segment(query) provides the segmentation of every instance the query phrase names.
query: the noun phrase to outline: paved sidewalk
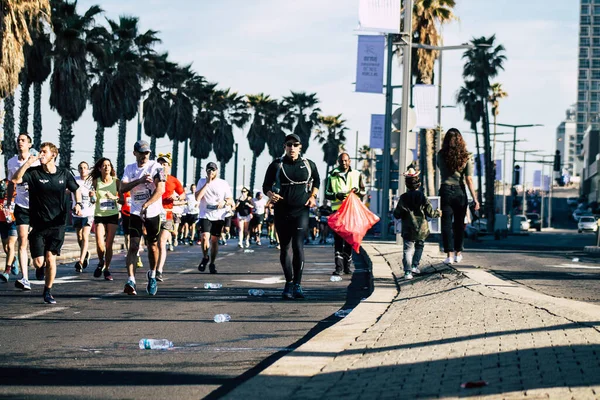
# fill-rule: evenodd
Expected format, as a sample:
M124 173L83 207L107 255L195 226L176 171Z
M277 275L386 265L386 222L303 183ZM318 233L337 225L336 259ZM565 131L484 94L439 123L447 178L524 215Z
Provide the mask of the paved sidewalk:
M468 252L463 263L455 269L443 267L437 247L428 247L424 259L424 275L411 281L395 280L401 276L401 248L393 243L371 242L363 246L372 263L376 290L370 298L363 302L347 317L233 391L227 398L239 398L260 394L261 399L279 398L300 399L450 398L469 397L503 399L523 398L600 399L600 307L585 303L546 296L499 279L485 271L468 265ZM461 384L485 381L484 387L462 388Z

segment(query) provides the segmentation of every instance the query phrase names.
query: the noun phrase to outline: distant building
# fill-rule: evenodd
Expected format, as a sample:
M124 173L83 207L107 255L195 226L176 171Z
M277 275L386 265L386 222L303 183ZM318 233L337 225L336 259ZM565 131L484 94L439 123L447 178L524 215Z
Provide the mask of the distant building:
M582 172L576 168L575 165L577 161L576 158L578 154L577 143L577 137L576 110L575 112L576 105L572 105L566 112L566 118L559 125L556 130L556 135L557 139L556 148L560 151L562 163L562 167L567 169L567 170L571 176L578 176Z

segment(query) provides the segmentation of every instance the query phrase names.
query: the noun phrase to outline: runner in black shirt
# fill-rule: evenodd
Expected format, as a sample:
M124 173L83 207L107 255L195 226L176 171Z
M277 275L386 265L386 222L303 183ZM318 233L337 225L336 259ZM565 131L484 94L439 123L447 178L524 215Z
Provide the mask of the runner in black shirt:
M316 206L316 198L320 185L320 178L315 163L299 156L302 147L300 139L297 134L290 134L285 137L285 156L272 162L267 170L263 185L263 191L274 204L275 214L275 224L281 248L280 253L280 261L282 265L286 281L285 288L282 294L284 299L303 299L304 295L301 286L302 273L304 264L304 237L308 228L309 208Z
M43 296L46 303L52 304L56 303L50 291L56 274L56 256L60 254L64 239L66 217L69 210L67 206L69 197L66 189L75 194L76 204L73 211L77 216L81 214L82 199L79 187L70 171L63 168L57 168L55 160L58 155L58 150L55 145L49 142L41 143L40 152L37 156L30 156L27 160L14 175L12 180L15 184L24 183L28 184L30 196L30 225L32 229L29 235L30 249L38 279L43 279L44 273L42 267L46 262L45 286ZM39 159L41 165L36 167L30 166Z

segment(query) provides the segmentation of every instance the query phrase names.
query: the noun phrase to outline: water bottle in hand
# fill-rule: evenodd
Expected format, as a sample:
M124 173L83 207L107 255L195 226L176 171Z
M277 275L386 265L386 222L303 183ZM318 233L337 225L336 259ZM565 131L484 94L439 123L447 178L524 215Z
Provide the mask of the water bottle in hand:
M260 297L264 295L264 290L260 289L250 289L248 292L249 296L253 296Z
M226 314L218 314L214 316L214 322L218 323L229 322L231 319L230 315Z
M173 343L166 339L141 339L139 342L139 348L141 349L164 350L166 350L173 347Z
M204 286L205 289L218 289L222 288L222 284L218 283L205 283Z

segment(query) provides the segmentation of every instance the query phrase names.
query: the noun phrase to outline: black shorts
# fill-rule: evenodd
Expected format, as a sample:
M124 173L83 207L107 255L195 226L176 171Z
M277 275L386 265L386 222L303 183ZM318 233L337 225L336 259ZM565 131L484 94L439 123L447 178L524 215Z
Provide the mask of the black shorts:
M114 214L116 215L104 216L95 216L94 218L94 222L96 225L101 224L107 225L108 224L118 225L118 214Z
M318 224L318 222L316 218L312 217L309 220L309 229L312 229L317 228Z
M22 206L15 205L14 215L15 217L15 221L17 226L24 225L29 225L30 223L29 209L21 207Z
M185 217L185 218L184 222L190 224L195 224L198 220L198 214L187 214Z
M141 238L143 234L144 238L145 236L146 243L150 244L155 243L158 241L160 230L160 215L154 216L156 217L147 218L143 221L138 215L131 215L130 219L128 232L131 238Z
M211 236L215 236L219 237L221 235L223 227L225 226L225 221L221 220L211 221L207 219L200 219L199 224L200 228L203 233L207 233L210 232Z
M122 221L122 227L123 231L125 234L129 234L130 216L131 215L128 215L121 213Z
M46 252L50 252L56 255L59 255L64 241L65 230L65 226L60 226L56 227L51 227L39 229L33 228L28 235L30 250L32 258L36 258L45 256Z
M232 217L230 216L231 217L226 217L224 221L222 222L224 222L224 226L228 228L232 227L231 226L232 221Z
M87 226L91 228L93 223L93 221L92 217L77 217L73 216L72 218L72 222L73 228L78 229L82 229Z
M263 223L264 221L264 214L253 214L253 217L251 221L251 225L256 226L257 226Z

